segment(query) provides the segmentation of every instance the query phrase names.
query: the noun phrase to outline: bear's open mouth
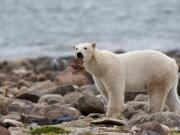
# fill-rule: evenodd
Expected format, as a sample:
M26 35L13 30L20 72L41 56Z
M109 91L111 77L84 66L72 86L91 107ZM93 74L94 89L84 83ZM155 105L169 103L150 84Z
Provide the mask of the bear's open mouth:
M75 71L80 72L84 71L85 69L83 65L83 59L81 58L75 58L70 66L75 70Z

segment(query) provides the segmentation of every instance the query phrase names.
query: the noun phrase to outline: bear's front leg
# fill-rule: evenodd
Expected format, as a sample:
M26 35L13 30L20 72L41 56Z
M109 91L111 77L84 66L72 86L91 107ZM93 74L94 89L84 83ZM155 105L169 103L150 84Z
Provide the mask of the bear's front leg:
M109 96L108 105L106 117L109 118L122 119L121 114L124 110L125 109L124 98L125 87L125 83L121 81L122 82L110 82L110 81L105 84L107 84L108 96Z

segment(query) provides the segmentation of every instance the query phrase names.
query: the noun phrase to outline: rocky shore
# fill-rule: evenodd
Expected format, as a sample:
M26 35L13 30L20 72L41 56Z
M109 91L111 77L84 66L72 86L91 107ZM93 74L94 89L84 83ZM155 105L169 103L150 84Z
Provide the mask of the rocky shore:
M148 115L146 112L148 96L144 93L126 93L126 101L127 107L124 113L125 120L121 121L108 121L97 124L98 123L90 123L94 120L105 117L106 105L95 86L91 76L87 72L74 73L73 69L69 66L73 59L73 57L63 57L59 58L41 57L42 58L17 60L11 61L1 61L0 64L0 135L41 135L39 134L48 135L68 134L73 135L128 135L132 134L143 135L155 135L180 134L180 116L168 111L168 107L165 108L165 112ZM171 57L175 58L180 70L180 51L175 51L166 52ZM180 96L180 84L177 90ZM124 53L120 50L115 53Z

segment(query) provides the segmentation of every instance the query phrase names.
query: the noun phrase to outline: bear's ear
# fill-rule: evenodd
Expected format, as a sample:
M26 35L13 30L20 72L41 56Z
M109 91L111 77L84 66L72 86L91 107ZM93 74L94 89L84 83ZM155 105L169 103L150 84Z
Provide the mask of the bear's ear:
M96 48L96 43L92 43L92 47L95 48Z

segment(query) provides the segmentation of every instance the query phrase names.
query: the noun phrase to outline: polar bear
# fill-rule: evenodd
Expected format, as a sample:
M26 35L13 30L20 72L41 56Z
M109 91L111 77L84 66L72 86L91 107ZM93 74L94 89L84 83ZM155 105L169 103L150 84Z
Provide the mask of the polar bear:
M122 54L117 54L107 51L102 50L98 50L95 43L81 43L74 47L76 57L82 60L86 71L87 71L92 75L96 85L98 89L103 96L106 102L108 103L106 117L109 118L117 118L121 117L121 114L125 108L124 97L125 91L136 92L147 91L149 98L149 104L148 111L151 113L163 111L165 103L169 106L170 110L180 115L180 101L177 94L178 74L178 67L174 59L171 58L160 52L152 50L144 50L134 51Z

